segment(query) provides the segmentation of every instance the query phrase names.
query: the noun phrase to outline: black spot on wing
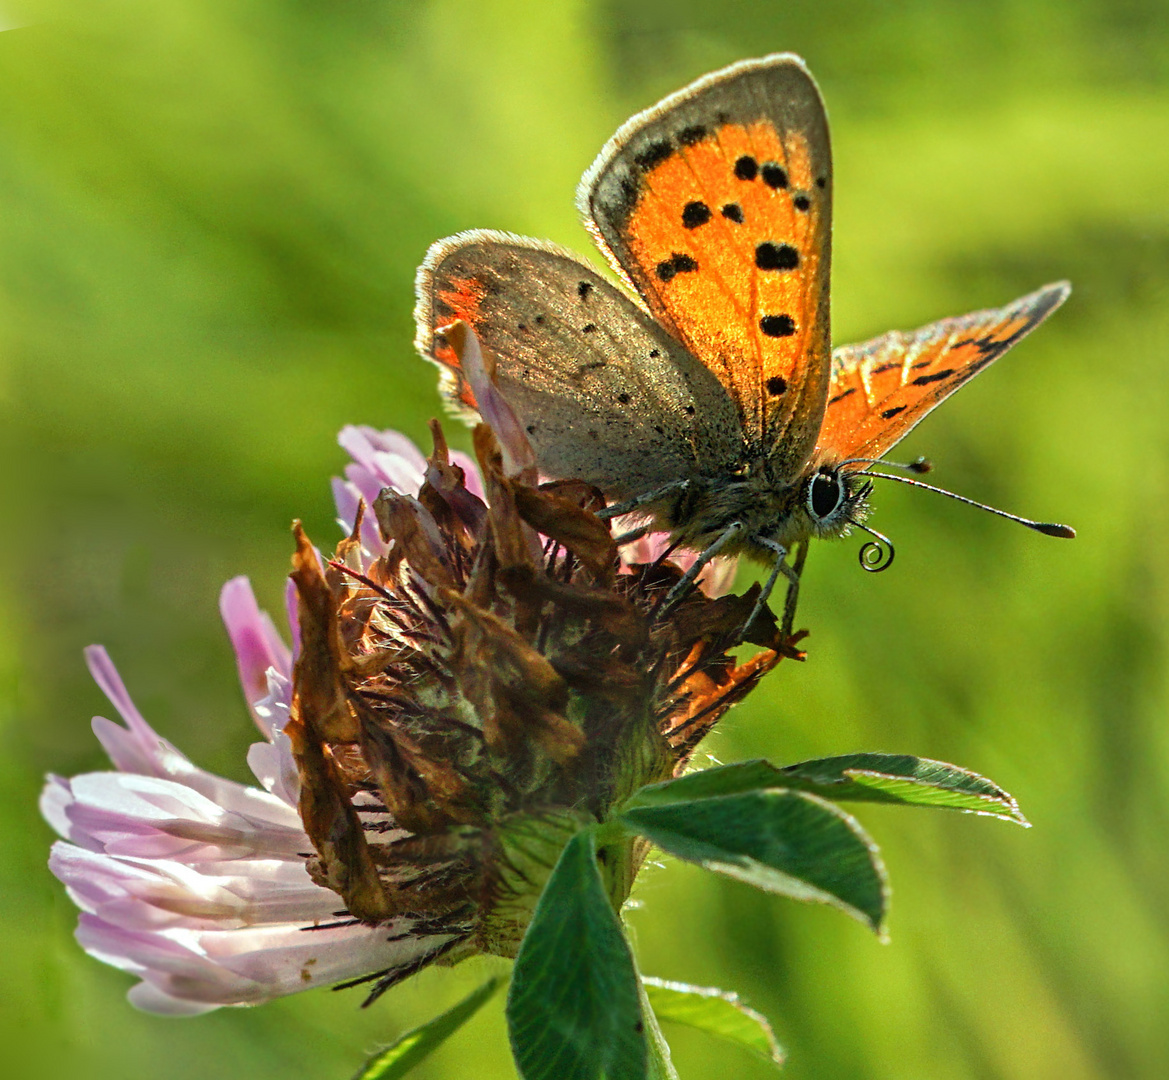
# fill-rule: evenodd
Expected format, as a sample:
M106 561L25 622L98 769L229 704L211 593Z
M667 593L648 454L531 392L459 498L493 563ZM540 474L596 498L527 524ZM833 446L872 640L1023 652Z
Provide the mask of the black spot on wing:
M692 230L706 224L712 218L711 209L702 201L691 201L686 204L681 215L682 224L687 230Z
M765 335L776 338L792 336L796 330L795 322L790 315L784 314L764 315L759 321L760 328Z
M624 216L630 215L637 204L640 193L640 187L634 178L629 175L622 175L618 181L619 193L614 200L613 210Z
M850 387L835 396L829 400L828 404L831 405L844 399L855 393L856 393L856 387Z
M742 209L740 205L736 203L729 203L722 206L720 213L726 219L739 224L743 224L744 218Z
M698 268L698 264L689 254L674 252L669 259L659 262L655 268L656 276L663 282L669 282L680 273L696 272Z
M773 376L767 380L766 387L769 394L774 396L778 396L784 393L787 388L787 381L783 378L779 376Z
M587 281L580 281L577 286L577 292L580 299L586 299L593 288L592 283Z
M883 419L890 419L906 409L908 407L903 405L890 408L885 410L880 414Z
M810 201L807 195L802 194L798 194L793 197L793 204L796 209L801 212L807 212L810 207Z
M940 371L919 376L912 380L913 385L926 385L943 380L954 374L954 369L945 369Z
M679 132L677 137L678 141L681 145L689 147L694 145L700 141L706 136L707 132L706 128L702 125L695 124L685 127Z
M643 171L649 171L672 155L674 148L669 140L654 140L634 155L634 161Z
M773 189L782 189L788 187L789 179L786 170L775 162L766 162L762 167L761 172L764 183Z
M738 179L746 181L753 181L758 176L758 163L754 157L747 155L743 155L737 159L734 168L734 174Z
M800 262L798 250L790 244L777 244L769 241L758 244L755 251L755 264L759 269L776 271L796 269Z

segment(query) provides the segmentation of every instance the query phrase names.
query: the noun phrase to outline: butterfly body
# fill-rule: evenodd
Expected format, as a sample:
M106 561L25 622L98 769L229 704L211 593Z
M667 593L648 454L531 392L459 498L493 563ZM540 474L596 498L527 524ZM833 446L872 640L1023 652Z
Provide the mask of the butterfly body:
M443 392L454 407L473 413L477 404L442 328L459 319L467 323L495 358L498 387L522 421L545 476L583 479L681 544L708 553L745 554L774 564L773 580L791 547L814 536L839 536L864 519L870 483L862 475L931 409L1042 321L1068 295L1066 283L1053 285L1005 306L831 351L829 326L832 172L827 122L819 91L800 59L786 53L740 63L701 79L623 124L582 179L577 201L586 223L626 289L613 284L572 253L548 243L491 231L466 232L434 244L418 273L418 349L440 367Z

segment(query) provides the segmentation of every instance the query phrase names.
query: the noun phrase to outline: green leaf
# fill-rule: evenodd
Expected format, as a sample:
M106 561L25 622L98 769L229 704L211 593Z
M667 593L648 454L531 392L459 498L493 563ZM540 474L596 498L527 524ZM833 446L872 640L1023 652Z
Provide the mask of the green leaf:
M515 962L506 1009L512 1048L522 1078L529 1080L646 1080L647 1052L637 972L621 926L605 892L597 864L593 831L578 832L565 846L539 900Z
M764 760L759 759L746 762L709 768L693 772L681 777L645 786L633 794L625 804L625 808L673 803L740 793L762 789L793 786L783 778L782 771Z
M779 787L804 790L835 801L864 801L929 806L998 817L1028 825L1014 798L989 780L973 772L943 762L910 756L872 753L818 759L780 768L762 760L711 768L643 788L632 796L625 806L653 805Z
M657 1016L650 1004L644 978L639 983L639 998L646 1030L647 1042L647 1080L680 1080L673 1065L669 1046L661 1031Z
M828 802L808 793L775 788L687 801L628 807L618 814L617 821L675 856L764 889L800 900L824 902L837 907L880 932L888 897L885 871L874 844L855 820Z
M713 988L700 987L643 976L646 994L656 1016L661 1019L695 1028L729 1041L752 1051L777 1065L783 1065L784 1053L775 1038L769 1021L761 1014L742 1003L737 994Z
M407 1033L370 1059L353 1080L393 1080L402 1077L463 1025L494 995L504 980L500 977L494 977L483 984L451 1009Z
M895 803L936 807L998 817L1030 827L1014 798L987 779L975 773L944 762L904 755L866 753L811 760L778 770L785 785L811 791L830 799Z

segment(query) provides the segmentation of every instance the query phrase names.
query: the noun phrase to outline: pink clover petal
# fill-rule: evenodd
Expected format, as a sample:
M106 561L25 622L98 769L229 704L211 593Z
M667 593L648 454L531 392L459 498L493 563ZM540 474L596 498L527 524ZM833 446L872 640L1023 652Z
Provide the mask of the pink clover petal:
M654 562L663 556L670 544L669 534L665 532L651 532L635 541L621 546L620 555L623 567ZM733 585L737 571L738 561L735 557L717 557L710 561L699 575L698 582L705 594L711 597L718 597L728 592ZM691 568L699 553L681 548L670 555L670 560L684 571ZM614 535L636 528L644 520L630 514L614 520Z
M166 1015L197 1015L225 1005L242 1005L383 970L411 969L436 956L453 937L411 932L414 922L400 918L376 927L337 921L344 901L309 877L305 859L312 849L297 812L299 778L289 739L283 734L291 706L291 668L299 643L296 590L290 581L285 599L294 644L291 652L257 604L247 579L237 578L225 584L219 600L250 711L265 740L250 747L248 761L263 791L203 771L152 729L133 702L107 652L96 645L85 652L92 675L116 709L123 724L96 716L92 728L118 771L48 778L40 800L42 814L64 839L53 846L49 866L80 910L76 938L90 954L143 980L128 993L135 1007ZM370 502L387 486L412 496L422 482L427 459L402 435L368 428L347 428L341 442L355 457L345 480L333 482L339 515L351 519L369 487ZM386 549L371 515L361 538L371 560ZM482 494L481 476L466 454L451 457L466 473L468 490ZM367 819L394 832L394 821L371 804Z
M125 729L103 718L94 717L94 732L116 766L125 771L136 771L158 775L163 775L187 761L184 755L156 734L135 707L106 650L100 646L90 646L83 651L91 674L126 723Z
M451 463L461 468L465 474L464 485L468 491L482 501L486 501L486 494L478 466L474 458L467 454L456 450L450 450L449 455Z
M390 941L410 928L406 920L372 928L359 924L309 931L298 925L280 924L226 931L198 931L180 927L150 933L119 928L92 914L81 914L76 936L90 954L140 976L169 999L217 1005L253 1004L320 985L328 985L382 969L411 966L436 953L449 937L413 935ZM159 1000L153 994L140 995L147 1003Z
M286 615L290 630L292 641L292 654L294 663L300 652L301 640L298 617L299 609L299 602L295 584L289 577L285 585L285 605Z
M306 838L295 808L275 796L248 788L249 798L235 801L238 809L230 809L177 782L134 774L94 773L74 777L70 785L72 799L63 809L69 828L66 837L92 850L138 857L183 858L187 861L276 855L297 858L305 849Z
M292 751L291 742L282 732L276 735L273 743L253 743L247 752L247 764L264 789L294 809L298 806L299 796L299 777Z
M382 487L390 487L403 493L416 492L420 489L423 480L425 464L421 470L416 470L412 461L397 454L378 452L371 459L375 475L384 481Z
M139 733L127 729L104 717L95 716L91 723L92 730L114 765L121 771L163 776L177 774L188 768L194 768L187 758L171 744L155 734L153 750L148 749Z
M331 486L337 515L343 529L348 532L352 531L359 503L363 497L355 484L334 476L331 480Z
M536 473L536 461L534 451L516 414L496 385L494 379L494 362L486 357L474 332L465 324L456 324L455 328L446 336L458 354L463 373L468 380L483 419L492 428L501 448L505 473L510 477L530 477L534 481ZM466 331L461 337L456 331L460 325Z
M74 839L71 835L72 827L68 817L67 810L73 799L70 783L67 779L53 774L49 774L39 799L38 806L43 817L58 834L66 839Z
M346 426L339 435L338 443L349 452L355 463L366 472L366 483L359 482L347 469L347 475L372 501L383 487L390 487L401 493L418 493L426 467L425 457L409 439L399 433L391 431L380 432L370 427ZM377 490L371 490L375 484Z
M218 1004L204 1004L187 1001L171 996L159 988L147 982L139 982L126 993L130 1004L141 1011L163 1016L184 1017L203 1015L220 1007Z
M339 899L334 892L313 883L304 872L303 861L261 860L189 866L170 860L130 860L89 852L58 842L49 861L52 872L66 885L78 906L112 924L129 930L185 927L193 929L224 930L296 920L303 924L333 921Z
M93 722L94 731L115 764L125 774L173 781L202 795L219 806L245 815L258 814L262 817L276 812L264 800L271 800L271 805L288 809L283 800L273 798L266 793L218 776L199 768L167 742L156 735L154 737L159 748L154 760L141 763L125 759L129 756L120 751L128 733L117 725L102 717L96 717Z
M738 568L738 559L734 557L720 558L715 557L699 575L698 582L705 593L712 598L716 598L726 594L733 588L736 579Z
M421 472L425 468L426 456L411 438L392 429L376 429L370 426L364 426L363 430L372 445L379 451L393 454L404 457L410 461L414 468Z
M346 480L366 502L368 506L372 505L385 486L376 475L362 465L354 464L348 464L344 469Z
M332 482L335 504L338 511L338 523L346 535L352 534L359 502L365 501L366 510L362 522L360 537L363 550L363 565L367 567L374 560L388 552L389 545L382 539L372 507L376 495L371 499L366 498L354 483L333 478Z
M188 990L187 996L205 1003L230 1004L257 999L249 995L250 981L211 961L198 949L199 931L181 927L160 931L142 929L132 930L117 926L91 913L81 912L75 936L82 948L101 961L162 986L176 996L183 996L181 989ZM180 987L173 976L195 985L200 992L190 993L192 986Z
M200 943L209 957L219 961L226 969L286 993L304 989L308 985L331 984L381 969L408 966L434 953L452 939L450 935L410 935L411 921L403 919L374 927L356 925L308 930L298 926L266 926L234 933L210 932L202 935ZM403 934L408 935L397 940L387 940Z
M291 705L292 689L291 675L282 673L270 668L266 674L265 695L253 703L253 708L266 726L270 741L283 730L289 719Z
M367 427L348 426L340 433L338 441L352 456L354 461L344 467L345 479L332 478L332 490L339 521L346 533L352 533L359 501L363 500L370 509L382 491L388 487L400 494L416 496L424 483L428 467L427 459L406 437L392 430L380 431ZM362 524L361 543L370 562L386 553L388 546L381 536L374 515L368 512ZM464 471L466 490L481 500L485 497L481 475L473 458L459 451L451 451L450 460Z
M247 578L236 577L225 584L220 594L220 611L236 654L238 668L245 698L250 706L267 692L267 672L270 667L285 676L291 677L291 652L280 638L270 617L259 609ZM253 716L262 733L270 737L271 732L252 708Z

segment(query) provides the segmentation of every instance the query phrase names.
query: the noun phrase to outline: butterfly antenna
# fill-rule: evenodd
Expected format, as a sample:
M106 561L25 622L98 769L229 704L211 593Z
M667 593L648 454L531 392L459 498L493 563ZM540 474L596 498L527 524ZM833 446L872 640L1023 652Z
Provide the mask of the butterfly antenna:
M858 559L862 567L869 572L882 572L892 565L895 557L895 547L887 536L854 519L848 518L851 524L875 537L863 545L858 553Z
M917 474L923 474L931 472L934 467L931 460L920 455L915 461L907 463L892 462L881 459L854 458L843 461L836 467L841 468L853 464L878 465L899 469Z
M889 474L867 471L856 474L876 478L885 479L937 493L971 506L1018 523L1045 535L1063 538L1075 538L1076 532L1069 526L1056 523L1043 523L1024 518L943 489L910 478Z

